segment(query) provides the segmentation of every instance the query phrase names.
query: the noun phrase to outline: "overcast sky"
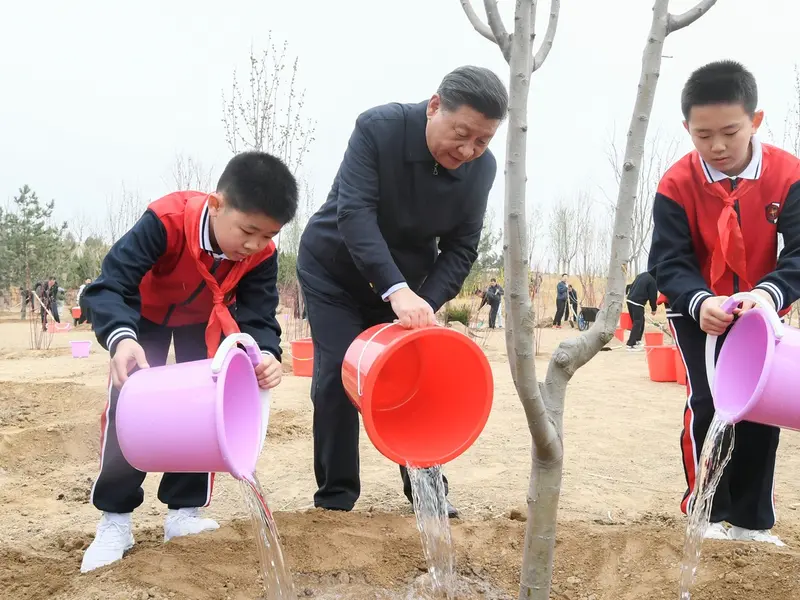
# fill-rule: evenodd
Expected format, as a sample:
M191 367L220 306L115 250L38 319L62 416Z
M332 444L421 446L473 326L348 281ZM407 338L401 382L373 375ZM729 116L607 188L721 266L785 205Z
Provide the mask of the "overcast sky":
M268 0L72 1L3 2L0 50L0 200L10 199L26 183L45 199L55 199L60 219L101 215L108 195L119 194L122 183L149 199L173 191L168 181L176 152L192 156L219 173L230 156L221 122L222 90L230 86L233 69L246 70L250 46L262 47L270 30L277 43L288 42L290 54L299 57L301 85L306 89L306 114L317 121L316 140L304 168L320 204L329 190L357 114L372 106L392 101L413 102L429 98L446 72L462 64L487 65L507 80L508 70L497 48L472 30L457 0L338 0ZM530 100L528 162L529 202L548 208L557 197L575 195L582 189L602 199L601 188L615 195L606 153L613 132L622 143L636 91L643 49L651 16L652 0L572 0L564 2L554 47L544 67L534 75ZM722 0L694 25L669 37L651 127L666 136L680 136L682 152L688 148L679 110L679 90L691 70L714 59L731 58L744 62L758 77L761 106L778 138L793 95L793 64L800 59L797 32L800 3L792 0ZM490 202L497 212L502 208L503 176L499 170ZM500 161L504 154L505 128L490 145ZM499 0L510 30L513 0ZM672 0L673 13L690 8L695 0ZM548 2L541 1L540 34L544 32ZM482 0L472 0L477 11L483 16Z

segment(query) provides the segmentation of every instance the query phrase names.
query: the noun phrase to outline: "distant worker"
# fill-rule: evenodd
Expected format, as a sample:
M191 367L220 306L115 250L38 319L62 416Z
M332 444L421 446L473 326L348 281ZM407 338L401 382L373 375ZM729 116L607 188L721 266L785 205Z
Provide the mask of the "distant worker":
M483 306L488 304L490 308L489 319L489 328L494 329L504 293L503 288L498 284L496 279L492 278L488 287L483 294L483 299L478 310L480 310Z
M656 315L658 303L658 293L655 279L648 271L639 274L628 287L627 294L627 307L633 324L627 343L629 351L641 350L641 341L645 327L645 306L649 302L652 315Z

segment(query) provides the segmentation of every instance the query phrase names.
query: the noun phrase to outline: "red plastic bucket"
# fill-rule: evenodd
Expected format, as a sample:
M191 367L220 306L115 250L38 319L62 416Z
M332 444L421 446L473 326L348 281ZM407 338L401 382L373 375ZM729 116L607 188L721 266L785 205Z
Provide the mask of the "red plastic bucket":
M624 312L620 314L619 327L624 330L631 330L633 324L632 319L629 313Z
M674 356L676 376L676 382L682 385L686 385L687 381L687 375L685 367L682 356L677 346L673 346L674 350Z
M353 341L345 355L342 367L342 379L345 391L362 416L365 430L374 446L387 458L399 464L426 467L445 464L465 452L480 435L488 419L493 399L493 376L488 360L480 347L467 336L452 329L438 326L409 330L394 323L377 325L366 330Z
M664 336L663 332L644 332L644 338L645 346L659 346L663 345L664 340Z
M650 379L656 382L676 382L676 374L674 352L673 346L662 346L645 347L647 354L647 360Z
M624 342L624 338L625 330L621 328L617 328L615 331L615 336L620 342Z
M312 338L302 338L291 342L292 368L295 376L304 377L311 377L313 373L313 347Z
M79 307L71 307L71 312L73 319L80 319L81 315L81 308Z

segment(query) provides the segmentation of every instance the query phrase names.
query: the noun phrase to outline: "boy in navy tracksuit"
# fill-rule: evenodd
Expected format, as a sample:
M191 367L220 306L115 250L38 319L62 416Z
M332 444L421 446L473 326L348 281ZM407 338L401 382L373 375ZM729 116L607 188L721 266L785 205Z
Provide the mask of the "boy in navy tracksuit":
M722 61L709 64L692 73L682 92L682 112L696 150L679 160L662 178L653 204L654 227L649 267L668 302L668 313L688 374L688 397L680 443L688 487L681 506L686 513L693 499L698 460L714 411L705 365L704 349L707 335L723 336L734 318L720 309L727 297L739 291L752 291L784 315L800 294L800 159L775 147L760 143L755 134L764 116L757 108L757 88L754 76L738 63ZM779 436L777 428L746 422L736 424L734 451L715 496L707 537L783 544L770 530L775 522L773 491L775 459ZM783 235L785 246L778 258L778 233ZM752 302L742 302L736 315L752 308Z
M277 255L272 239L295 214L297 205L296 179L281 161L263 152L248 152L237 155L227 164L214 193L176 192L151 203L139 221L111 249L103 262L101 275L84 290L81 300L91 312L94 330L100 343L111 353L111 380L109 401L101 419L101 470L92 490L91 501L103 514L94 540L84 555L81 570L86 572L119 560L134 543L131 527L131 514L143 501L142 483L146 475L130 466L119 449L114 422L119 389L127 379L131 369L165 365L172 341L177 362L201 360L213 355L223 337L240 331L251 335L262 349L263 361L255 370L261 388L273 388L281 379L280 328L274 314L278 305L277 278ZM169 508L165 524L165 540L218 528L217 522L200 516L197 508L209 505L214 474L164 473L157 496Z

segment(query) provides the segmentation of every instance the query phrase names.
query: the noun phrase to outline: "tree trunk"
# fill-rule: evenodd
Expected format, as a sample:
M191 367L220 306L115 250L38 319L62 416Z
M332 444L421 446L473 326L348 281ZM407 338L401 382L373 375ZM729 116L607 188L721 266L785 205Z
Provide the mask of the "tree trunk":
M561 418L556 419L558 430L550 416L563 413L563 392L555 395L562 403L559 407L546 407L536 379L533 336L535 326L528 292L529 266L525 250L528 246L525 214L527 127L528 96L532 69L532 28L530 2L517 0L514 36L516 42L511 46L509 63L511 72L510 87L509 121L506 152L505 195L505 269L507 274L508 312L506 339L512 373L517 391L524 407L533 438L530 483L527 500L527 520L519 595L520 599L545 600L549 599L555 541L555 533L562 469Z

